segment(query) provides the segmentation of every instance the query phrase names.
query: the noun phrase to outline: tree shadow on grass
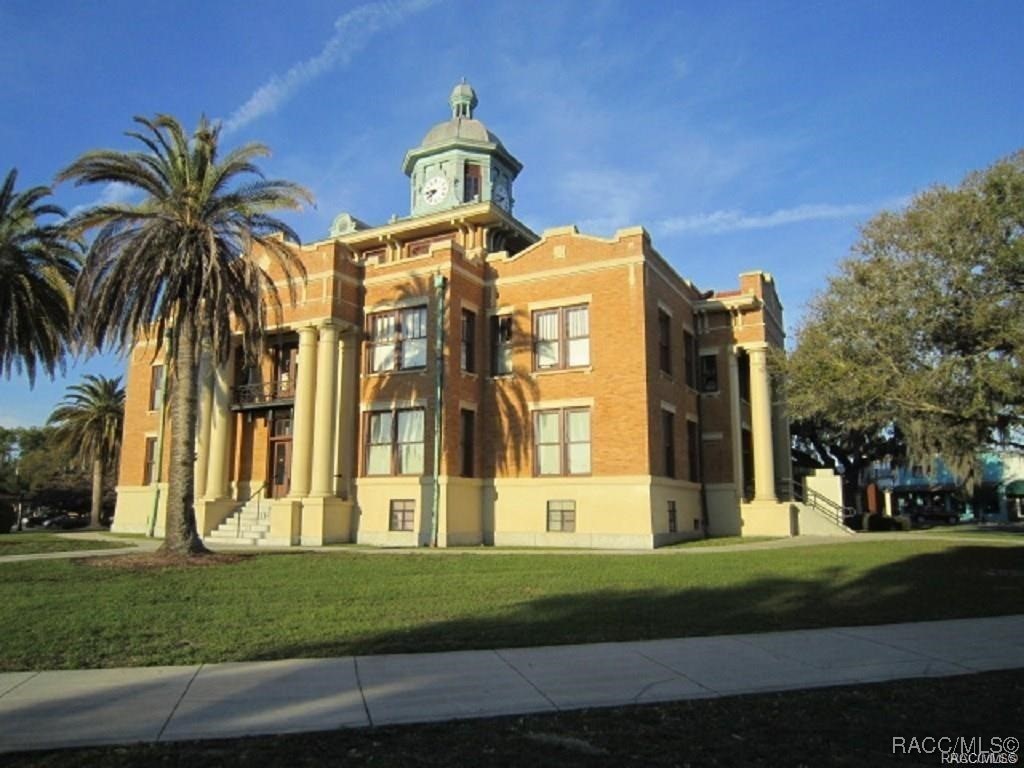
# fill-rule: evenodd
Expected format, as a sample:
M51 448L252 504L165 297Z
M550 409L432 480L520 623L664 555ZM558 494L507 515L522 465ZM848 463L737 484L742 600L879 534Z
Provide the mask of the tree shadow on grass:
M730 587L695 586L683 589L602 590L526 601L498 616L460 618L411 625L406 629L332 640L330 627L324 627L324 640L268 647L257 659L442 651L621 641L880 624L1017 614L1024 612L1024 548L962 547L921 555L880 566L852 580L841 565L802 578L758 578Z

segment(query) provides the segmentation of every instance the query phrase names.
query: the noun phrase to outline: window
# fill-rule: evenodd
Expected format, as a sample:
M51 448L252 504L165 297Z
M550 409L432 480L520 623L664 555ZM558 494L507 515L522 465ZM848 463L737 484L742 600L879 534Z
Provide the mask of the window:
M425 305L396 311L374 314L369 317L370 335L370 371L374 373L385 371L424 368L426 364L426 348L427 310Z
M676 477L675 466L675 447L674 424L674 414L670 411L666 410L662 410L662 429L665 476L672 478Z
M492 375L496 376L511 373L512 369L513 316L509 315L491 316L491 350L492 356L491 367Z
M699 436L698 425L696 422L688 420L687 425L688 476L688 479L693 482L699 482Z
M668 507L668 530L671 534L677 532L678 528L677 513L676 502L672 500L667 501Z
M165 369L163 365L155 365L151 367L151 375L148 406L148 411L153 411L157 410L160 400L161 391L164 385Z
M143 485L149 485L155 482L156 474L156 464L157 458L156 453L157 437L145 437Z
M432 245L436 243L449 243L452 239L451 235L442 235L437 237L426 238L410 242L407 247L407 253L409 258L425 256L429 255Z
M687 386L692 389L697 389L697 374L695 362L695 352L694 339L693 335L686 331L683 332L684 360L684 373Z
M389 531L414 531L415 501L411 499L392 499L390 502Z
M589 309L587 305L576 306L535 312L533 317L535 345L535 370L580 367L590 365L589 324Z
M479 164L466 162L464 165L464 195L463 202L473 202L479 200L481 191L481 168Z
M273 353L275 373L276 391L272 393L273 397L283 399L294 398L298 372L298 343L289 343L274 348Z
M474 448L475 426L475 412L468 409L461 409L460 414L461 457L461 477L475 477L474 466L475 453Z
M420 409L374 412L368 414L368 430L365 474L370 475L417 475L423 473L424 455L424 411Z
M547 530L550 532L575 532L576 528L576 508L575 501L569 500L547 501Z
M585 408L537 411L535 415L535 474L540 475L574 475L589 474L591 470L590 410Z
M476 332L476 313L463 309L461 317L461 348L460 353L461 370L472 373L476 371L475 360Z
M699 379L699 390L702 392L717 392L719 388L718 379L718 359L716 354L706 354L700 356Z
M667 312L658 309L658 332L659 354L659 362L661 371L667 374L671 374L671 359L670 330L671 318Z

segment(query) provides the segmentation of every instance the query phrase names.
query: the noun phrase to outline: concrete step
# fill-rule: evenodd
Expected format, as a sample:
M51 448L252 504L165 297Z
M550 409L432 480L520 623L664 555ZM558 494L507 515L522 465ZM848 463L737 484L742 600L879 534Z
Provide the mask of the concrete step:
M217 536L215 533L207 536L206 541L213 544L228 545L236 545L255 546L259 544L261 539L257 537L253 537Z

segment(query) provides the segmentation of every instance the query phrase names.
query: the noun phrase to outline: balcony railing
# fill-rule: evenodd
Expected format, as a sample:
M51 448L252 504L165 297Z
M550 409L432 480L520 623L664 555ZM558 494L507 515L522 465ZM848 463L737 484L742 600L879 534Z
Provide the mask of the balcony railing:
M294 387L291 381L274 381L270 382L239 385L235 387L232 406L235 410L244 410L265 407L285 403L291 403L294 399Z

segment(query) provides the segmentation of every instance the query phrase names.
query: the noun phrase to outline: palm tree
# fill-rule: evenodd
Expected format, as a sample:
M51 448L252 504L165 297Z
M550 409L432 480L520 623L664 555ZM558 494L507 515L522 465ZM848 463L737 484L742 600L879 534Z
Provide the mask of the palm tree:
M159 352L168 330L170 454L164 551L180 554L205 552L197 531L193 504L195 427L197 416L197 359L202 346L209 349L217 363L224 364L230 356L233 331L241 334L244 354L250 355L260 348L270 308L280 317L280 300L272 278L263 265L274 265L285 275L294 301L293 277L306 274L289 241L299 242L295 231L269 213L281 208L296 210L313 198L304 188L287 181L265 179L253 160L270 154L263 144L249 144L218 157L219 126L202 118L190 139L175 118L161 114L152 119L135 117L142 130L127 134L142 143L144 151L95 150L84 154L60 173L57 180L73 180L77 183L119 183L136 192L139 202L98 205L74 217L67 225L74 233L96 231L75 289L76 323L86 344L127 349L135 339L152 338Z
M92 469L91 527L99 529L105 471L116 463L121 444L125 394L120 377L111 379L102 376L86 375L82 383L70 386L65 397L48 419L48 425L56 427L56 437L60 445L70 450L81 462L83 466Z
M52 193L48 187L38 186L18 193L14 190L18 171L12 169L7 175L0 190L0 372L9 378L12 372L26 374L33 384L38 366L52 377L59 366L62 370L71 326L70 289L78 272L78 259L73 243L65 236L58 224L41 224L39 218L46 215L65 216L64 211L57 206L40 202Z

